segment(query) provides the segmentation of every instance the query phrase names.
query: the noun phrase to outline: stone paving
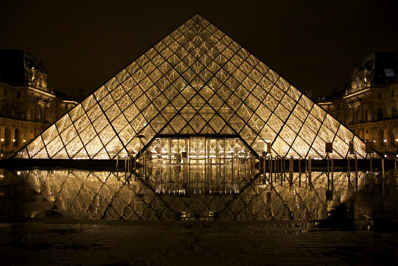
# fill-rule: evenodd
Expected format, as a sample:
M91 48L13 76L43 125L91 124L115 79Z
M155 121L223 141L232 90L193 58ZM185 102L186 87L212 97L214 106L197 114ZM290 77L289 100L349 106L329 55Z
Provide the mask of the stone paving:
M298 228L275 224L220 223L192 222L188 223L180 222L174 223L158 222L154 223L146 222L125 223L108 221L74 221L76 222L31 220L27 222L0 223L0 265L187 265L191 266L198 265L398 265L398 233L384 233L369 231L353 231L311 230L303 232Z

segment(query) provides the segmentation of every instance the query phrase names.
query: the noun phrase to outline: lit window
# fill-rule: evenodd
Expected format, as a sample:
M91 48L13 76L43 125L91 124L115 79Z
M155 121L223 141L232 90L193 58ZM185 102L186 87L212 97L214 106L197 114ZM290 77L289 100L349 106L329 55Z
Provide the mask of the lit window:
M395 77L395 74L393 69L384 69L385 75L387 77Z

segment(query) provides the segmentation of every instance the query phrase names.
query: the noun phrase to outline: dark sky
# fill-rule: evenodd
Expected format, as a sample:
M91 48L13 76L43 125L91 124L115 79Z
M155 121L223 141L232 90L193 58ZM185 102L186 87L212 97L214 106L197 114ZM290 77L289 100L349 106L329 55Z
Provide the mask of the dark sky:
M79 89L84 89L86 94L91 93L124 67L196 13L199 13L298 88L303 91L312 90L316 97L329 94L332 88L343 88L344 83L349 82L351 72L355 64L360 64L364 57L376 51L392 51L398 55L398 0L329 1L315 0L307 1L289 0L224 1L210 0L160 1L156 0L134 1L83 1L45 0L35 1L1 0L0 5L0 49L24 49L36 57L38 61L42 61L49 72L49 81L54 88L70 95L78 95Z

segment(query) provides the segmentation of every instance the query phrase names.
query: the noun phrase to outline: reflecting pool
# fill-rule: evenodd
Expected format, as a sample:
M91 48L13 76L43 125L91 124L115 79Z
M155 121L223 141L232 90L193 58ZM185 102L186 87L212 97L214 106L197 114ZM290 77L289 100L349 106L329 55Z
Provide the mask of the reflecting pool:
M0 169L0 215L2 219L27 218L62 218L157 221L279 221L314 221L327 219L339 207L344 206L345 215L352 220L361 220L364 227L371 226L368 220L378 215L397 217L397 203L396 176L391 170L383 180L379 173L372 176L365 172L358 172L358 178L345 172L336 172L331 176L324 172L312 172L310 181L307 174L294 173L290 182L289 173L278 175L271 186L268 180L260 177L254 180L227 180L223 183L210 185L204 181L193 182L185 189L172 178L150 178L140 177L124 171L89 171L72 169L28 170L9 171L5 169Z

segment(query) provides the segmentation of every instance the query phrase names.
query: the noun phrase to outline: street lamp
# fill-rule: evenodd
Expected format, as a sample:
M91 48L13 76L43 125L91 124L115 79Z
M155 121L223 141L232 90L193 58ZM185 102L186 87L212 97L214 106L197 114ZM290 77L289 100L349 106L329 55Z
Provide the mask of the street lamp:
M3 156L3 150L4 138L1 138L1 156Z
M386 145L387 141L388 140L384 139L385 153L386 157L387 155L387 143Z

